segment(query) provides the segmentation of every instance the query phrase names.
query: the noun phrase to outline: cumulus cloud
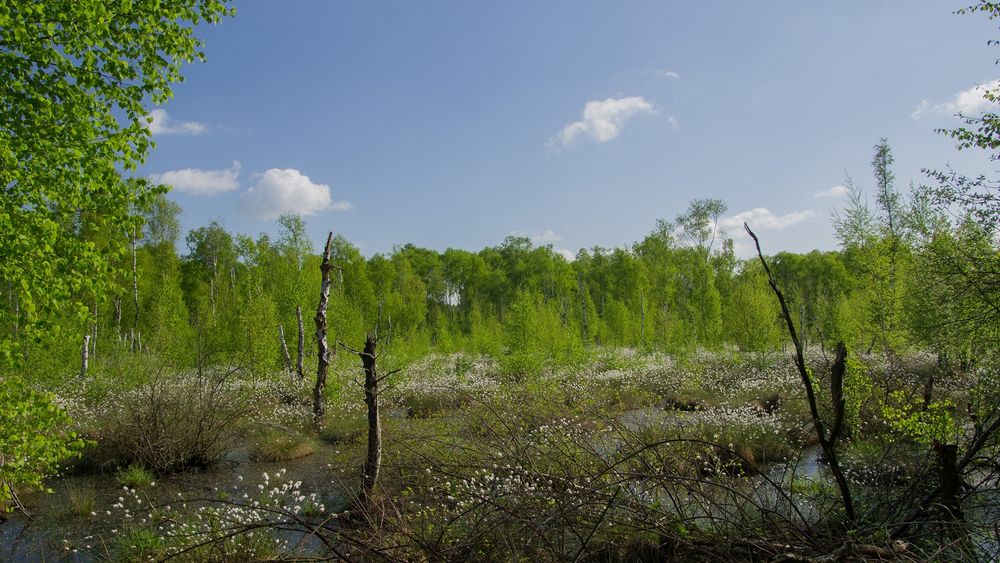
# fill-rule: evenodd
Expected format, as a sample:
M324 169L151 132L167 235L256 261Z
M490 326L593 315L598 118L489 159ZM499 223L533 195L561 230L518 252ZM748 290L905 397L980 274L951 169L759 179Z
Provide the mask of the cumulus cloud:
M681 78L677 72L669 70L661 69L656 69L656 74L664 77L673 79L678 80Z
M562 145L566 146L581 137L588 137L596 143L604 143L619 137L626 121L638 114L655 112L652 104L643 97L626 97L617 99L611 98L586 102L583 112L582 119L569 124L549 140L549 146Z
M766 208L755 208L748 211L742 212L732 216L724 217L719 220L718 226L732 236L747 236L742 226L745 221L754 231L780 230L810 219L816 216L813 210L796 211L780 216L776 215Z
M849 189L845 186L841 185L836 185L826 190L814 192L813 196L816 198L828 198L841 197L845 196L849 193Z
M296 169L282 169L272 168L259 175L255 185L247 190L243 199L244 210L262 220L272 220L287 212L294 212L303 215L310 215L326 210L345 211L353 208L352 203L345 201L333 201L329 185L316 183Z
M957 93L951 100L934 105L925 99L920 104L911 114L911 118L919 119L929 114L945 114L952 115L958 113L965 115L977 115L993 103L985 97L986 91L994 91L1000 88L1000 80L994 80L987 83L975 86L971 88Z
M179 192L195 195L211 195L236 190L239 186L238 178L242 167L240 161L234 161L230 168L221 170L205 170L192 168L170 171L160 174L150 175L151 182L170 185Z
M193 121L177 121L172 119L164 109L155 109L150 112L148 127L152 135L175 134L180 134L199 135L205 133L208 128L204 124Z
M528 237L534 245L541 245L552 244L561 241L563 238L552 230L543 230L527 231L513 230L510 235L517 237Z
M573 262L576 256L575 253L568 249L564 248L554 248L554 251L565 258L569 262Z
M544 230L526 231L515 230L510 233L514 237L527 237L536 246L552 246L554 252L564 257L567 261L571 261L575 260L575 252L565 248L555 247L554 245L562 240L562 236L549 229Z

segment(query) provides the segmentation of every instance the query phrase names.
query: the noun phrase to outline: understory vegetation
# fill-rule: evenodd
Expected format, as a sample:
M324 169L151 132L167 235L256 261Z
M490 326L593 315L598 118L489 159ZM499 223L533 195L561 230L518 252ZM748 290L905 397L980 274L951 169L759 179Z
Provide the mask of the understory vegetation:
M83 458L68 468L69 506L39 510L39 522L75 520L81 527L62 534L61 552L122 560L154 559L215 560L317 557L394 560L553 560L772 559L816 556L983 559L997 555L998 441L992 436L963 470L960 520L939 500L923 503L939 482L934 446L918 428L949 424L963 450L978 436L976 414L984 370L943 373L934 355L914 353L889 362L879 354L853 356L848 377L852 398L843 442L838 447L857 513L849 520L822 454L795 366L781 351L750 355L731 349L678 356L602 346L572 368L548 365L536 376L513 382L494 357L464 353L432 353L412 362L382 394L384 450L377 495L360 503L367 425L360 387L347 386L330 400L323 420L313 418L310 386L280 373L258 379L243 371L215 389L216 402L194 401L184 409L161 408L161 434L139 433L129 447L101 445L107 437L137 431L132 417L101 417L109 405L128 413L150 408L149 393L183 393L194 374L156 375L165 381L116 382L112 393L97 374L60 394L78 433L89 441ZM191 489L192 464L205 465L207 458L191 459L181 468L155 444L189 443L193 419L210 428L219 403L244 405L224 412L232 435L208 434L202 451L220 451L224 467L203 473L203 484ZM824 417L834 411L829 391L834 358L814 348L809 361ZM928 372L940 373L934 396L940 410L917 411ZM349 381L357 375L356 357L335 362L331 380Z
M848 179L845 204L832 220L841 247L837 251L770 254L750 223L725 233L725 201L700 198L629 247L583 249L571 261L554 249L514 236L481 251L427 249L408 244L369 257L334 232L318 254L299 215L282 214L278 237L233 235L217 222L188 231L180 252L179 207L147 180L127 177L149 150L143 103L168 99L182 63L202 56L189 27L233 14L223 1L163 2L161 15L93 0L59 6L51 20L114 22L94 36L86 24L53 46L46 27L0 0L0 29L18 25L14 38L43 30L43 49L28 41L0 58L0 187L0 479L0 557L127 561L361 560L365 561L996 560L1000 554L1000 199L993 179L932 170L906 194L897 187L889 141L876 142L867 189ZM35 95L67 110L80 130L56 132L91 152L56 149L36 132ZM999 117L988 112L944 133L996 160ZM968 10L1000 16L1000 5L982 1ZM21 76L44 77L28 97L22 80ZM97 43L109 51L81 56L80 46ZM118 78L104 83L108 64ZM95 138L115 140L93 149ZM995 105L1000 90L984 94Z

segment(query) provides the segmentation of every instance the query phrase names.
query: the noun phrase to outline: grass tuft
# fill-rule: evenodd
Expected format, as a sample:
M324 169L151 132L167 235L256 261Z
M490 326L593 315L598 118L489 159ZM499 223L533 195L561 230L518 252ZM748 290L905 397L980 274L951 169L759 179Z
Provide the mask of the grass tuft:
M131 464L124 468L119 468L116 472L115 477L119 484L132 488L148 486L153 483L154 477L152 472L140 465L135 464Z
M66 503L61 505L65 507L67 516L86 516L91 514L96 511L96 488L92 482L82 483L71 481L66 484L65 491L65 497Z
M249 455L251 460L262 462L274 462L291 460L314 454L316 450L316 445L312 439L292 433L280 432L273 429L267 429L260 433L252 445Z

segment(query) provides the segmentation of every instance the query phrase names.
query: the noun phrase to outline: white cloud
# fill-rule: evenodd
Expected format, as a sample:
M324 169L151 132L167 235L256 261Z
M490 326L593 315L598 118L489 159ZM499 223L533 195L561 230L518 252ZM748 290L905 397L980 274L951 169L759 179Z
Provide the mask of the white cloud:
M516 230L511 232L511 235L517 237L528 237L534 245L543 245L550 244L561 241L563 238L552 230L546 230L524 231Z
M817 216L813 210L798 211L779 216L774 214L766 208L755 208L748 211L742 212L732 216L724 217L719 220L718 226L727 232L731 236L746 236L743 226L744 221L755 231L780 230L807 220Z
M845 186L841 185L836 185L826 190L814 192L813 196L816 198L828 198L841 197L845 196L849 193L849 189Z
M294 212L303 215L311 215L324 210L346 211L354 207L349 201L333 201L329 185L314 183L309 177L294 169L283 169L271 168L257 178L257 184L248 189L243 198L243 206L245 211L263 220L272 220L287 212Z
M598 143L603 143L613 140L619 136L627 120L640 113L655 113L653 105L643 97L626 97L617 99L612 98L590 101L585 104L581 120L569 124L549 140L549 146L561 144L565 146L570 144L581 136L586 136Z
M565 258L568 262L572 262L575 260L576 254L570 250L565 248L554 248L555 252L559 254Z
M756 251L755 246L747 244L742 243L738 241L734 241L733 248L734 253L737 257L742 258L747 258L752 256L756 256Z
M669 70L661 69L656 69L656 73L661 76L677 80L681 78L677 72Z
M173 134L182 134L199 135L205 133L208 128L204 124L193 121L176 121L170 118L166 110L162 109L153 109L149 115L150 120L148 127L152 135Z
M920 105L911 113L911 118L919 119L929 114L947 114L952 115L958 113L965 115L976 115L993 103L983 95L988 91L994 91L1000 88L1000 80L995 80L979 85L966 90L958 92L951 100L933 105L925 99L921 101Z
M149 176L152 182L170 185L179 192L195 195L211 195L236 190L239 186L238 178L241 170L241 165L240 161L233 161L231 168L220 170L205 170L192 168L170 171L160 174L156 174Z
M668 122L673 129L678 130L680 129L680 125L678 121L675 117L671 116L668 117Z
M552 246L554 252L564 257L567 261L571 261L575 260L576 253L569 249L553 246L562 240L562 236L549 229L545 230L525 231L515 230L510 233L512 236L529 238L532 244L536 246Z

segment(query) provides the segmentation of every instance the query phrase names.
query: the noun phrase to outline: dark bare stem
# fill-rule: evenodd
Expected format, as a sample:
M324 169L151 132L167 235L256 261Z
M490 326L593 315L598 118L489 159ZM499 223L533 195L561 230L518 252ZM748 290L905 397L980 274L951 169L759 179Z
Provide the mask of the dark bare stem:
M382 379L377 375L376 358L377 360L376 350L377 340L373 335L369 334L366 339L364 350L358 355L361 359L365 374L365 403L367 408L368 436L367 454L363 470L361 500L366 501L370 499L378 479L381 462L382 447L381 442L381 427L378 406L379 384Z
M856 520L852 497L846 478L839 464L834 442L842 428L843 406L838 407L837 420L834 424L834 432L827 434L818 410L813 379L805 364L803 348L783 294L779 288L762 253L758 238L745 222L744 228L756 245L757 254L763 267L769 283L780 304L783 316L795 349L795 359L806 393L814 428L820 444L841 494L847 518L853 527ZM842 389L833 394L843 403ZM839 378L842 385L843 372L841 371ZM842 342L838 347L838 359L840 359L839 348L843 346ZM843 354L846 358L846 347Z

